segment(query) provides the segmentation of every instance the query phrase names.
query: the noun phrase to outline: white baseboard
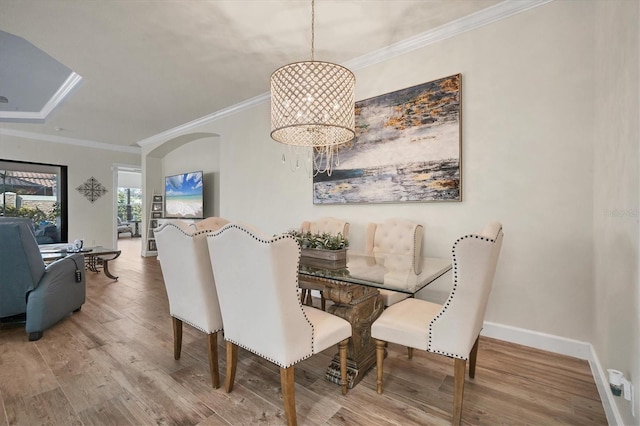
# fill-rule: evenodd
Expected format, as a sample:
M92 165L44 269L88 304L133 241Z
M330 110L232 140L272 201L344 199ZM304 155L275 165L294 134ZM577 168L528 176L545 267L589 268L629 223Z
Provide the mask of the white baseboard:
M583 359L589 362L594 379L609 425L623 425L622 418L609 388L608 379L600 363L594 348L590 343L515 327L485 321L481 335L543 350Z
M590 343L575 340L525 329L485 321L481 335L528 346L543 350L570 356L581 359L590 360L592 351Z

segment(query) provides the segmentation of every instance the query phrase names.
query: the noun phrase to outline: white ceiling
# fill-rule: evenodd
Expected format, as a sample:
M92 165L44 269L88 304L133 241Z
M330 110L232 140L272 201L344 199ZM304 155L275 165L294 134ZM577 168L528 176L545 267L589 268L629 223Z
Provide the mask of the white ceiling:
M310 59L311 0L100 0L0 0L0 30L22 37L80 75L82 80L69 96L40 123L0 123L0 134L21 134L45 140L77 140L96 145L111 144L114 148L128 151L140 141L268 92L271 72L288 62ZM344 63L498 4L501 0L316 0L316 23L315 27L316 59ZM0 80L0 96L3 87L13 83ZM21 65L21 76L32 71ZM532 3L545 1L527 0Z

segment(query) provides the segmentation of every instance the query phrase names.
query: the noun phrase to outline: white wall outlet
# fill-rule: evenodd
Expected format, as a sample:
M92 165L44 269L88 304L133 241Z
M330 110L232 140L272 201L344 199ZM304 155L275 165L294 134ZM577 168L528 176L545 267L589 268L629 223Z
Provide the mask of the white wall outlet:
M632 386L631 382L624 378L623 379L623 392L624 398L628 401L632 400L633 397Z
M630 381L630 394L631 408L632 416L635 417L636 417L635 406L635 397L634 386Z

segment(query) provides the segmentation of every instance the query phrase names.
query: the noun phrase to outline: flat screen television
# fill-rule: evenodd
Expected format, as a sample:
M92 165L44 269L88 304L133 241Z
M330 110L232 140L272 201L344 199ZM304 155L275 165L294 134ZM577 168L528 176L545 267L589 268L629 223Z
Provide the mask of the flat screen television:
M194 171L165 177L165 218L193 218L197 219L204 218L203 179L203 171Z

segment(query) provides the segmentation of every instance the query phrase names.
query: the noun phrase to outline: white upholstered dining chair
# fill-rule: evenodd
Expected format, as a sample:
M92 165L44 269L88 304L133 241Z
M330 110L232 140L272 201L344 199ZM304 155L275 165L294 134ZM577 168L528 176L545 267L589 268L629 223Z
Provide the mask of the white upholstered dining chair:
M373 255L378 263L384 263L387 258L393 259L393 255L399 255L406 259L412 260L412 265L402 265L398 269L404 272L411 272L417 275L421 273L422 263L422 250L423 226L413 222L401 219L390 219L382 223L369 223L366 228L365 251L368 255ZM385 307L390 306L409 297L409 294L385 289L379 289ZM389 262L390 275L394 273Z
M209 248L225 329L224 333L227 344L227 368L225 386L227 392L232 391L237 365L237 350L239 346L258 355L280 367L281 385L285 414L289 425L296 425L296 416L294 386L294 365L299 362L338 343L341 362L341 382L343 395L347 390L346 363L348 340L352 332L350 324L343 319L312 307L301 305L297 293L297 285L300 248L295 238L289 234L273 237L257 234L239 224L230 224L207 236Z
M342 234L342 235L346 240L348 237L350 224L343 220L331 217L324 217L313 221L304 221L301 225L301 230L303 233L310 232L313 234L321 234L326 233L332 235Z
M213 388L219 388L219 382L217 340L217 333L224 329L207 245L206 234L216 229L205 229L197 231L190 227L173 222L164 224L154 231L161 268L169 302L170 314L172 318L174 339L174 357L177 361L181 355L183 321L207 334L209 367Z
M201 220L195 222L194 226L196 230L200 231L201 230L216 230L221 228L226 224L230 223L230 221L221 217L211 216L213 217L208 217Z
M442 305L412 298L404 300L386 309L372 325L371 334L376 341L377 377L377 391L380 395L383 391L383 362L386 341L427 351L455 359L454 372L453 424L460 425L465 377L466 363L469 359L469 377L474 378L479 337L503 239L502 225L496 221L488 225L478 234L465 235L455 242L452 250L453 272L453 288L446 302Z

